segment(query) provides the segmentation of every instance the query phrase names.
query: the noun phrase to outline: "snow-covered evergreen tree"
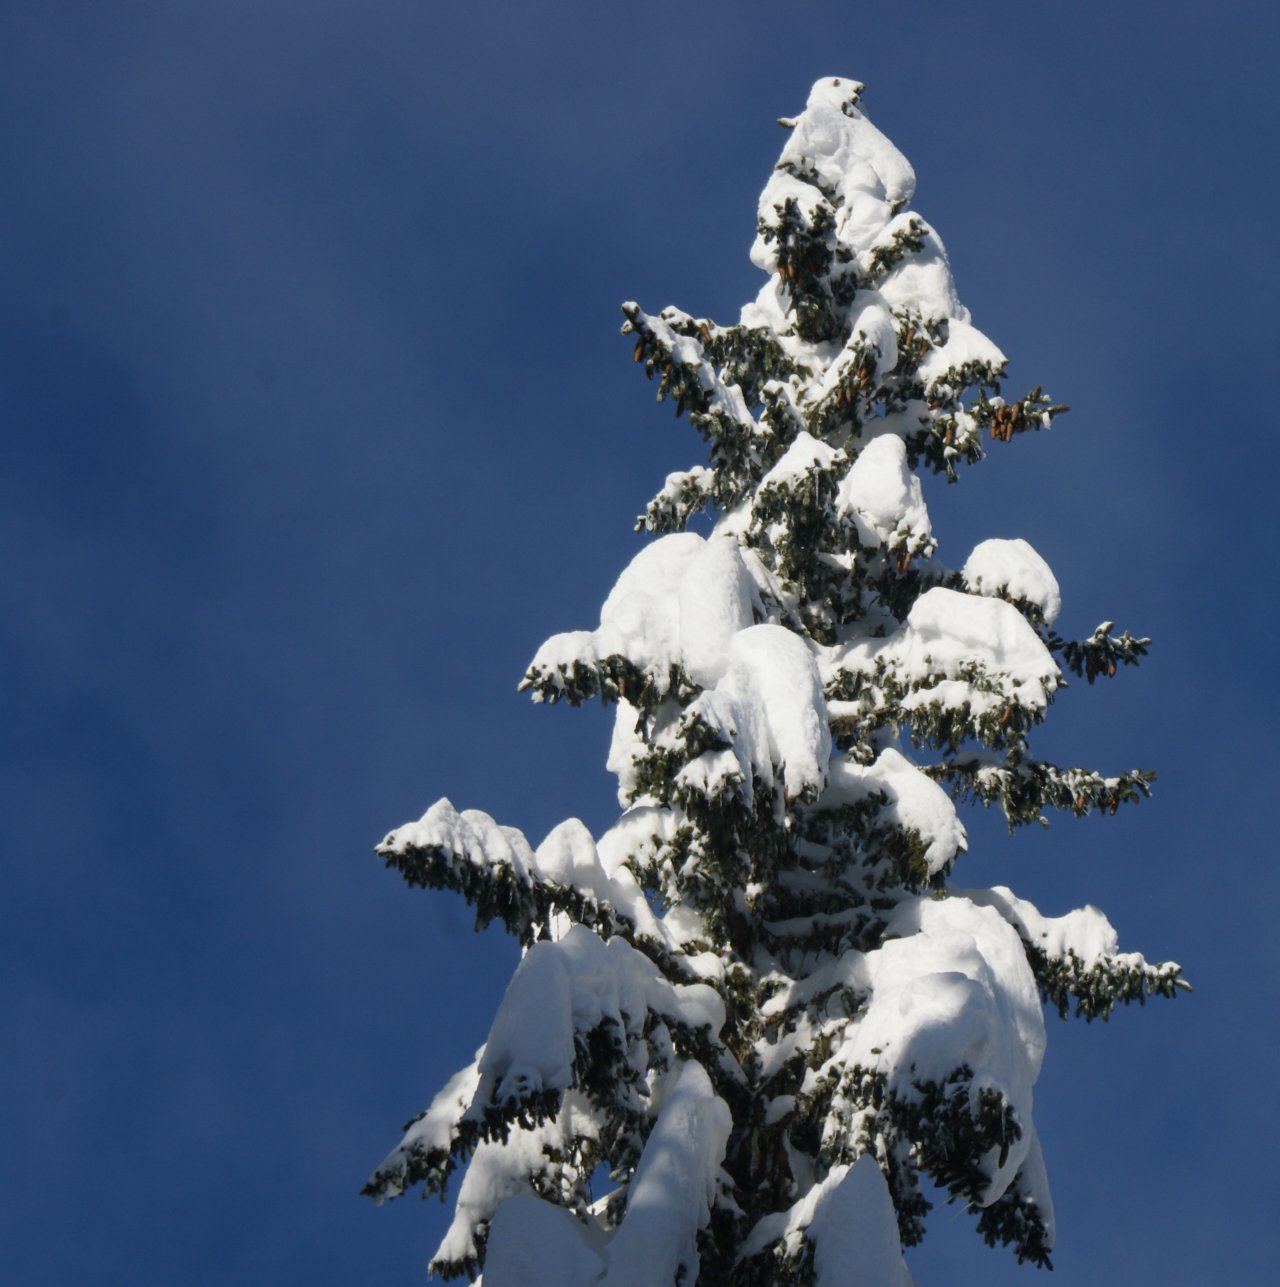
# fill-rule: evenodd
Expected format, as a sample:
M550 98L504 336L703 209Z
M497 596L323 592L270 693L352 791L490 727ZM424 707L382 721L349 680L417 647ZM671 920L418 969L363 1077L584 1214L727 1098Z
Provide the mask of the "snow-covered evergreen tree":
M761 198L753 261L769 278L736 325L624 305L634 358L709 444L709 464L670 475L638 525L658 537L640 550L607 598L597 628L554 636L535 655L522 684L538 702L602 700L617 707L609 761L624 812L599 840L575 819L557 826L535 851L519 831L441 800L377 849L409 884L459 891L484 923L500 920L526 948L483 1047L412 1124L366 1186L377 1201L419 1184L438 1192L467 1160L452 1224L431 1265L445 1275L484 1268L487 1287L910 1283L900 1250L924 1234L923 1173L977 1212L978 1232L1033 1263L1048 1264L1054 1218L1031 1106L1045 1041L1042 1004L1104 1018L1115 1005L1183 988L1178 967L1120 951L1108 920L1092 907L1050 919L1006 888L960 889L950 879L967 841L955 802L1000 806L1012 830L1054 811L1108 813L1147 794L1151 774L1060 767L1034 758L1028 742L1068 671L1092 680L1144 655L1148 641L1103 625L1081 642L1054 633L1060 591L1049 567L1024 540L984 540L958 571L940 564L916 468L955 476L993 441L1046 427L1060 410L1037 389L1014 400L999 396L1006 360L957 300L941 240L909 206L915 178L908 163L862 114L858 82L830 78L816 84ZM708 537L685 530L702 510Z

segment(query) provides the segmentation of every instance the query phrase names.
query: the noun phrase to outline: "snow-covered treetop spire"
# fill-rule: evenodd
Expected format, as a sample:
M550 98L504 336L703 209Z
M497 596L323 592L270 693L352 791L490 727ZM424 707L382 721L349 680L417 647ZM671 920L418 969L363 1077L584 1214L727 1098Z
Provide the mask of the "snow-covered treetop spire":
M436 1192L469 1157L453 1224L433 1263L444 1274L485 1267L488 1287L566 1284L844 1284L848 1264L878 1264L877 1282L908 1281L900 1249L923 1236L922 1172L969 1204L987 1241L1011 1243L1019 1258L1047 1264L1053 1213L1031 1110L1045 1039L1042 1003L1104 1018L1116 1004L1182 988L1179 968L1121 952L1107 919L1091 907L1052 919L1005 888L959 891L948 880L968 841L955 804L967 798L1003 808L1011 829L1058 811L1106 814L1147 794L1151 775L1137 769L1110 776L1035 759L1029 742L1070 670L1091 680L1141 658L1149 641L1102 626L1082 641L1055 634L1061 592L1049 567L1024 540L984 540L957 571L941 563L917 467L947 475L983 456L982 432L1002 443L1063 411L1036 390L1011 403L1000 395L1006 360L958 302L942 241L907 205L915 188L911 166L862 114L858 82L826 78L815 86L762 195L752 260L769 278L736 325L623 305L634 358L708 443L708 462L669 476L638 525L655 535L618 578L595 627L554 636L537 651L522 684L538 700L616 704L610 757L623 814L598 840L572 819L533 848L519 831L442 800L378 847L409 883L462 892L483 922L500 919L528 948L481 1051L410 1127L367 1185L378 1200L419 1182ZM686 529L705 510L708 536Z
M822 80L812 90L805 112L797 122L759 202L759 231L751 253L752 262L775 278L762 294L763 317L793 314L795 332L801 341L817 344L832 341L845 330L852 296L875 278L875 250L893 244L895 233L910 228L913 216L898 217L914 193L915 175L904 157L864 116L858 106L862 85L838 79ZM929 282L929 306L942 318L956 314L957 306L943 260L942 281Z

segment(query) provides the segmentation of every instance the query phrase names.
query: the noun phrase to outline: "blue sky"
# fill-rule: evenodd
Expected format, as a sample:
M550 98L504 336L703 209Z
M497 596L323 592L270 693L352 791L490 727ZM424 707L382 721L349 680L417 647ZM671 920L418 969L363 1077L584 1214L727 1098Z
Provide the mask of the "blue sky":
M1074 409L1051 433L1003 447L955 488L928 485L941 559L958 564L979 538L1021 535L1047 556L1064 588L1063 629L1084 634L1105 617L1157 638L1150 662L1110 684L1063 694L1038 744L1058 759L1159 771L1156 799L1138 809L1007 841L993 818L969 816L973 851L959 882L1008 884L1052 914L1093 901L1117 924L1124 946L1184 962L1196 994L1088 1027L1054 1021L1036 1108L1059 1215L1056 1283L1270 1283L1279 1269L1271 1093L1276 1077L1275 628L1268 475L1275 300L1276 10L1267 4L732 4L88 3L0 7L3 292L0 296L0 594L3 895L0 899L1 1260L16 1284L419 1283L447 1213L409 1198L375 1211L356 1191L407 1119L482 1040L515 954L448 897L404 890L369 852L382 835L444 794L540 837L570 814L600 831L615 815L601 713L531 707L514 688L537 644L557 630L587 627L637 541L630 524L665 474L701 459L693 434L653 401L616 332L623 298L732 321L760 280L747 260L756 199L783 138L773 119L798 110L817 75L862 78L868 111L917 168L917 207L947 242L962 299L1011 358L1011 389L1039 383ZM982 1246L964 1213L941 1207L913 1268L921 1285L1035 1282L1036 1272Z

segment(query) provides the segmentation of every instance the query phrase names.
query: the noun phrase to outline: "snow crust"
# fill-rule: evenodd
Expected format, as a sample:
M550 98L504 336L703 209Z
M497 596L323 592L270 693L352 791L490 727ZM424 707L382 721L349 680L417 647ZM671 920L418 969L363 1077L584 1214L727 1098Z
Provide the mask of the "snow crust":
M992 538L979 543L971 553L962 570L962 575L969 590L974 593L993 596L1006 596L1029 603L1039 610L1047 624L1052 624L1059 614L1061 607L1059 584L1049 566L1030 544L1021 538L1007 539Z

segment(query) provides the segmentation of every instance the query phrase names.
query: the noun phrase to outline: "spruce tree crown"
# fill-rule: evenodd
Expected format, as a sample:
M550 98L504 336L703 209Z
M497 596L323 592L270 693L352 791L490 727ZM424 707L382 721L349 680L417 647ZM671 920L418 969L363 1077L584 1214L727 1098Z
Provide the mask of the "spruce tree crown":
M1091 682L1143 657L1149 642L1104 623L1083 641L1058 636L1059 587L1049 567L1024 540L985 539L957 570L940 563L917 469L955 479L991 445L1046 427L1064 409L1040 392L1004 397L1005 357L958 302L942 241L911 207L912 167L864 115L857 81L817 82L762 194L752 260L767 279L736 325L623 305L634 361L707 443L708 462L670 475L637 524L651 535L606 598L597 628L556 635L537 650L521 685L539 702L603 700L617 711L608 767L617 777L621 817L597 839L577 819L561 823L535 850L518 830L441 800L377 848L409 884L460 892L483 924L499 920L526 949L481 1049L411 1124L365 1188L378 1201L417 1186L440 1193L464 1164L454 1219L431 1265L446 1276L483 1269L487 1287L910 1283L901 1252L924 1235L923 1174L971 1208L986 1242L1008 1244L1018 1259L1049 1264L1052 1206L1031 1106L1045 1044L1044 1003L1094 1019L1124 1003L1185 988L1178 966L1119 951L1114 929L1096 908L1049 918L1007 888L963 889L951 880L968 844L957 804L999 806L1012 830L1057 812L1106 815L1147 795L1152 774L1062 767L1035 758L1030 742L1068 672Z

